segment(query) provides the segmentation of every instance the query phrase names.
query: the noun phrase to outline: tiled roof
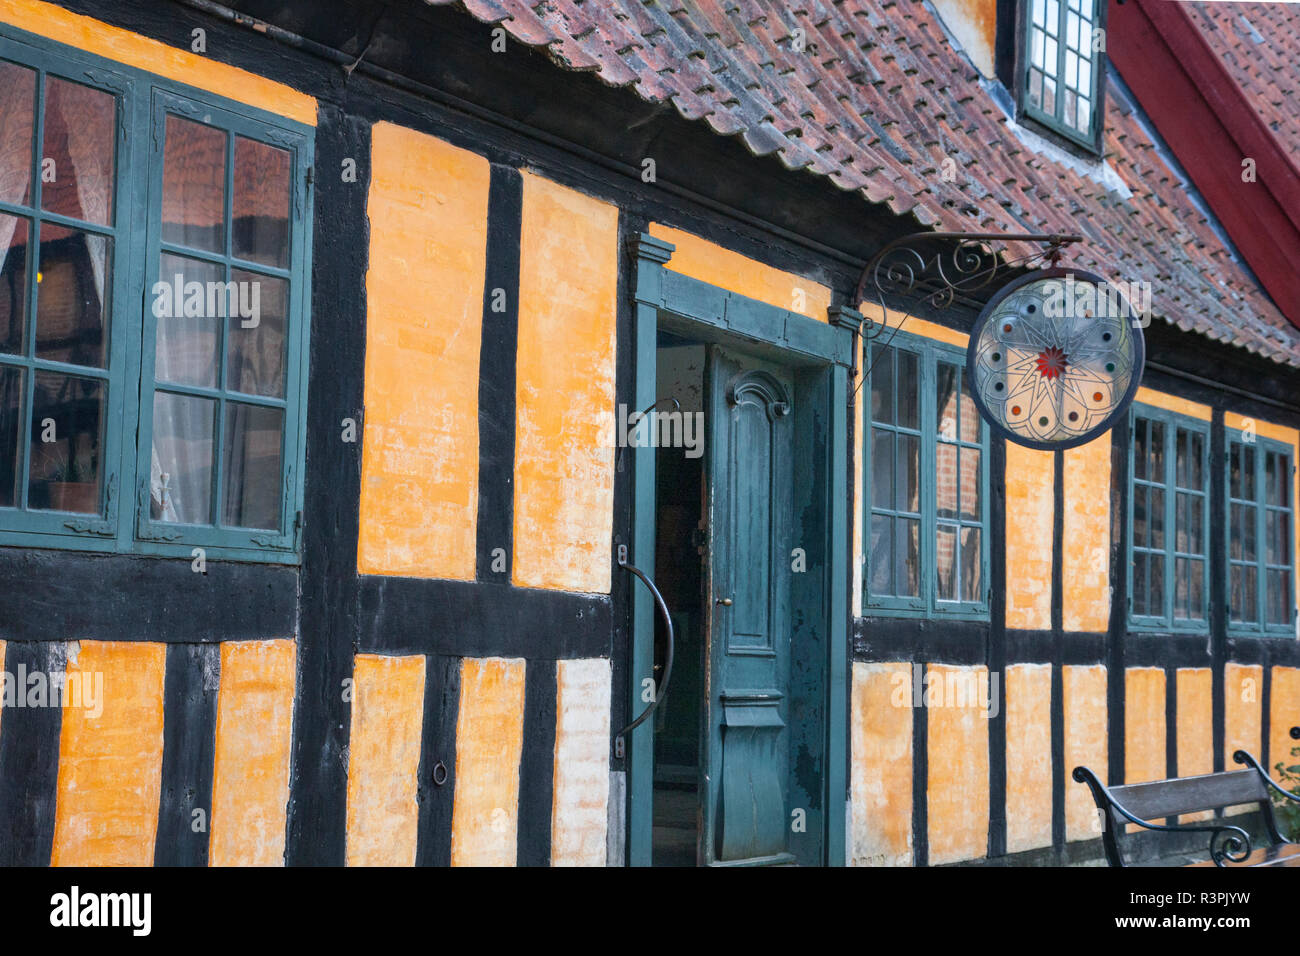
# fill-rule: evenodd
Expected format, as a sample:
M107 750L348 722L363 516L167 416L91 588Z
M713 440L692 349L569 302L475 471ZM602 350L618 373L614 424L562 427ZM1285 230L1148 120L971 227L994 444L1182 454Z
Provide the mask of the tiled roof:
M458 2L480 21L502 25L518 41L542 48L562 68L593 72L608 85L630 86L647 102L671 101L684 118L705 121L719 134L740 137L755 155L775 154L788 168L818 174L926 227L955 231L1081 233L1087 241L1071 248L1065 261L1119 282L1150 281L1154 313L1179 327L1300 367L1300 331L1291 326L1243 267L1235 262L1166 162L1140 118L1111 82L1106 111L1106 157L1132 194L1128 198L1072 165L1024 145L968 60L953 49L932 11L920 0L471 0L425 0L433 5ZM957 161L955 181L946 181L941 171L948 156ZM803 29L804 52L796 51L795 29Z

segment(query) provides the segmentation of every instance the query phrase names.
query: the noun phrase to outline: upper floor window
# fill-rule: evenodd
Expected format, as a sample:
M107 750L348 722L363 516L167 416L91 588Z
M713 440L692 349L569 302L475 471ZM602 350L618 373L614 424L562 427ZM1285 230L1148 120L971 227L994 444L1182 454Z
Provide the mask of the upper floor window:
M1102 54L1094 32L1098 25L1100 0L1025 0L1025 48L1023 54L1023 107L1026 114L1068 137L1089 146L1093 144L1099 119L1097 106Z
M864 444L864 481L868 546L864 579L865 603L873 612L927 614L985 619L988 612L988 434L964 382L964 352L902 332L895 334L889 347L874 347L868 354L870 409Z
M1227 446L1228 627L1235 632L1294 635L1294 574L1293 513L1294 463L1290 447L1263 437L1230 432Z
M1205 630L1208 625L1209 423L1154 408L1135 405L1131 414L1132 444L1130 449L1129 568L1130 624L1136 628Z
M294 561L301 496L307 309L310 129L44 42L0 37L0 543L190 556L196 546L236 559Z

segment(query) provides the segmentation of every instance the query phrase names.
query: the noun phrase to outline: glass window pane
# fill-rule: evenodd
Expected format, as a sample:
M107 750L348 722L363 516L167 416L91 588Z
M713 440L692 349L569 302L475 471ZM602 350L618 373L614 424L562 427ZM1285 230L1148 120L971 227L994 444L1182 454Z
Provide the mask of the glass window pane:
M1079 64L1079 80L1078 89L1082 95L1081 102L1088 97L1092 90L1091 62L1088 58L1088 48L1091 38L1086 31L1083 40L1085 45L1084 50L1084 55ZM1080 119L1081 126L1084 121L1082 115Z
M1265 496L1268 503L1273 505L1282 506L1286 504L1285 496L1286 476L1286 471L1282 457L1270 452L1265 454Z
M1206 550L1206 543L1204 535L1204 518L1205 498L1193 497L1189 499L1188 516L1188 531L1186 552L1198 554L1204 554Z
M153 426L153 458L150 480L152 504L152 517L156 520L194 524L211 524L211 505L214 441L215 402L209 399L159 392L154 395Z
M935 426L939 437L951 441L957 439L958 395L958 371L956 367L948 363L940 361L936 363L937 378L936 401L935 407L936 413Z
M1077 128L1085 132L1090 130L1091 111L1090 106L1090 100L1081 97L1078 102L1077 121Z
M1165 504L1164 491L1159 488L1150 488L1149 493L1150 508L1149 512L1150 546L1155 549L1162 549L1166 548L1164 533L1164 512Z
M1289 592L1289 586L1290 576L1288 572L1280 571L1269 571L1267 577L1266 599L1268 610L1267 624L1286 624L1290 622L1290 612L1291 604Z
M1242 614L1241 619L1250 622L1255 622L1259 621L1257 594L1257 568L1252 565L1246 565L1242 567L1243 575Z
M1240 565L1232 565L1230 569L1229 588L1229 597L1230 619L1234 621L1242 621L1247 619L1243 616L1246 610L1246 597L1245 568Z
M111 240L105 237L65 227L46 221L40 225L40 239L35 352L39 359L100 368L108 367L109 304L111 300L112 258Z
M109 93L50 75L46 82L44 137L42 156L42 206L47 210L73 218L107 226L112 220L116 118L116 98Z
M1054 91L1056 82L1059 78L1057 61L1058 55L1058 41L1049 35L1045 42L1044 54L1045 58L1045 72L1047 75L1046 84Z
M217 383L217 354L221 324L220 317L229 301L222 266L213 263L164 253L160 256L159 279L153 290L153 313L156 318L155 349L155 377L158 381L213 388Z
M1067 49L1065 56L1066 61L1065 84L1067 91L1067 101L1069 101L1069 91L1078 89L1078 70L1079 58L1074 52Z
M1245 506L1234 504L1230 507L1229 517L1228 536L1229 554L1232 559L1239 560L1243 558L1243 526L1250 522L1246 520L1251 511Z
M1189 500L1190 496L1185 493L1175 492L1175 550L1185 552L1189 550Z
M920 384L918 366L918 356L914 353L900 350L897 354L897 423L902 427L920 430L919 396Z
M1149 461L1147 472L1150 480L1158 483L1165 484L1166 480L1164 461L1165 433L1165 427L1162 422L1152 421L1149 424L1149 437L1148 441Z
M286 326L289 286L287 281L232 269L232 280L235 284L238 308L228 312L226 371L226 388L250 394L274 397L284 397Z
M1149 601L1149 590L1147 583L1149 568L1148 554L1138 553L1133 555L1133 612L1138 615L1147 615L1151 613L1148 607Z
M225 436L223 458L223 523L232 526L277 530L281 522L281 455L283 431L283 410L229 401L225 410Z
M1229 492L1231 497L1238 498L1243 497L1242 488L1242 467L1243 445L1232 441L1229 445Z
M958 477L957 446L940 441L936 448L936 507L937 515L942 518L956 518L958 506Z
M919 486L920 469L919 465L920 443L918 437L899 434L898 439L898 468L895 488L896 496L894 506L896 510L916 513L920 513Z
M1190 570L1187 560L1178 557L1175 561L1175 570L1174 617L1186 620L1188 616L1188 606L1190 587Z
M1044 69L1044 33L1039 30L1031 30L1031 61L1034 67L1040 70Z
M1045 23L1045 0L1033 0L1033 23L1042 27Z
M291 153L287 151L236 135L234 147L234 186L232 234L234 256L282 268L288 268Z
M1188 487L1204 491L1204 470L1203 466L1204 452L1204 439L1202 435L1192 431L1189 435L1188 468Z
M1180 428L1175 430L1175 459L1176 481L1180 487L1189 487L1190 476L1188 469L1188 434L1186 430Z
M1265 534L1266 544L1266 563L1281 565L1291 563L1288 554L1288 512L1278 511L1268 511L1265 518L1266 522Z
M1205 562L1200 560L1192 559L1188 561L1189 569L1189 587L1188 618L1200 620L1204 618L1205 594Z
M1148 613L1154 616L1164 617L1167 613L1165 606L1165 557L1159 553L1149 555L1150 571L1148 586Z
M1048 0L1046 24L1047 29L1051 34L1056 35L1059 33L1060 21L1060 8L1058 0Z
M958 588L957 527L940 524L937 528L936 553L936 600L957 600Z
M967 386L964 376L959 376L961 386L960 435L962 442L980 443L982 435L982 419L977 409L973 398Z
M0 353L25 354L27 315L27 263L29 248L30 223L28 219L0 214Z
M979 522L982 517L982 484L980 479L981 453L978 449L960 448L960 465L961 479L959 491L960 509L963 520Z
M919 543L920 539L920 521L915 519L895 519L895 536L898 595L915 597L919 595L920 565Z
M889 349L875 348L873 352L873 364L871 368L872 394L871 421L883 423L894 423L893 410L893 352Z
M1148 423L1146 419L1136 418L1134 422L1134 469L1135 477L1144 480L1148 479Z
M871 507L890 509L894 507L893 481L894 467L894 437L892 432L880 429L871 429L871 449L872 463L870 497Z
M1258 501L1258 494L1256 480L1256 456L1254 447L1243 446L1242 467L1242 498L1251 501Z
M981 532L979 528L964 527L961 531L961 551L960 560L962 584L961 600L969 602L980 602L984 600L982 574L981 547Z
M226 132L169 114L166 118L162 207L162 237L164 241L210 251L225 252L225 234Z
M1029 72L1029 82L1028 86L1030 103L1036 107L1041 108L1042 104L1042 96L1043 74L1037 69L1031 69Z
M0 365L0 507L15 507L18 503L20 455L21 450L20 439L24 431L23 418L24 371L20 369Z
M869 568L870 572L869 591L875 595L890 595L894 594L892 557L893 551L890 530L893 524L892 519L887 516L873 515L871 519L870 561Z
M100 509L100 487L103 453L102 444L106 391L104 381L49 372L36 372L29 467L28 508L96 514Z
M1150 547L1147 496L1147 490L1146 486L1136 485L1133 491L1134 496L1133 505L1133 545L1139 547Z
M1249 506L1236 506L1240 509L1241 523L1242 559L1248 561L1256 561L1258 557L1256 538L1256 508Z
M1050 114L1056 112L1056 81L1045 76L1044 81L1043 110Z
M32 172L35 102L35 71L6 61L0 61L0 201L22 205L30 205ZM0 231L0 240L5 239L4 234Z

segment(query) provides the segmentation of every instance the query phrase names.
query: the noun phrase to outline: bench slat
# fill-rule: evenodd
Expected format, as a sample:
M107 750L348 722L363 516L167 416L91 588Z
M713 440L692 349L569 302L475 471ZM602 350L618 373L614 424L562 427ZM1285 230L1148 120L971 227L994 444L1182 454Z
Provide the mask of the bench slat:
M1264 783L1253 769L1111 787L1110 791L1115 800L1136 816L1144 820L1159 822L1161 818L1203 810L1266 801L1268 796Z

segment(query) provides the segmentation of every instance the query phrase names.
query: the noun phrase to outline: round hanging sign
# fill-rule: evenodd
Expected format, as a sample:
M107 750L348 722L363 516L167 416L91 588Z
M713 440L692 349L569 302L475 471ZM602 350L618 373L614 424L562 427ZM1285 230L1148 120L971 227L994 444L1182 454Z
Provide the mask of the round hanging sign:
M1086 443L1111 427L1132 401L1142 376L1145 354L1141 322L1120 290L1096 275L1075 270L1056 268L1031 273L1008 284L985 307L972 330L967 359L967 382L980 412L990 425L1015 443L1037 449L1063 449Z

